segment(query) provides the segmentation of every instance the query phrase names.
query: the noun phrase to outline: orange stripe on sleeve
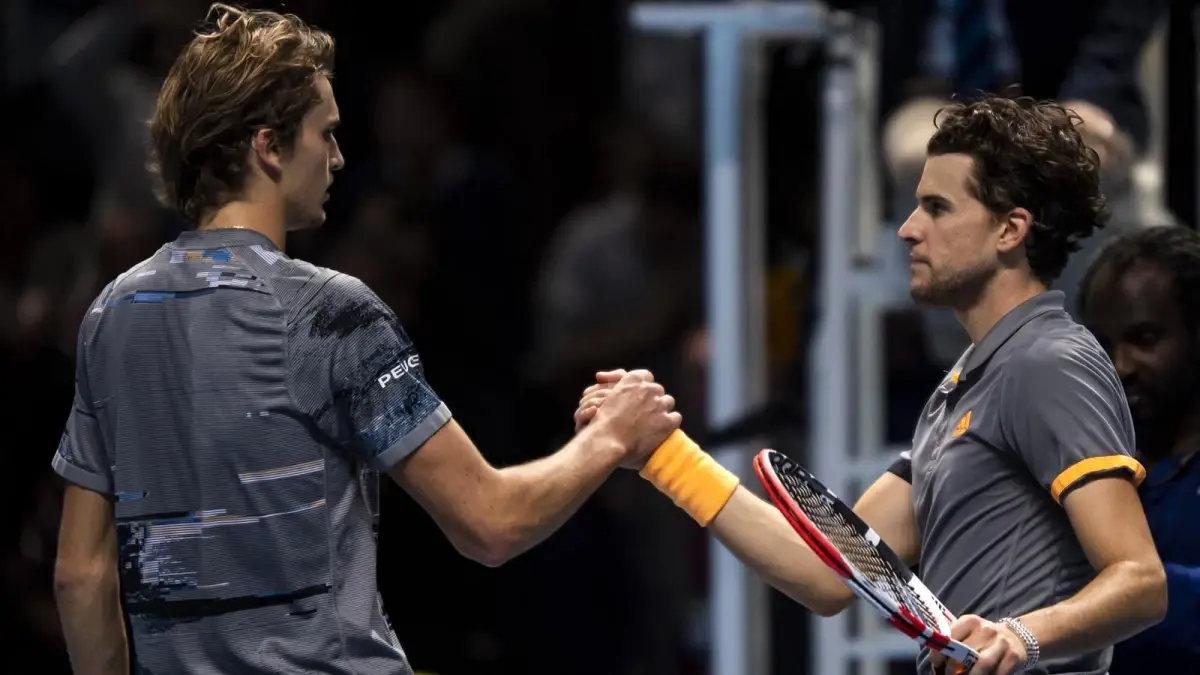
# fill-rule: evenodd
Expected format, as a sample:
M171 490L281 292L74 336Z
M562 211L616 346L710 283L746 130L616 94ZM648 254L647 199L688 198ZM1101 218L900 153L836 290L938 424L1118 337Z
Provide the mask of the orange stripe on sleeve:
M1053 481L1050 488L1051 493L1056 502L1060 500L1061 495L1071 486L1082 478L1095 473L1124 469L1130 473L1135 486L1139 485L1144 480L1146 472L1143 466L1135 459L1126 455L1112 455L1108 456L1086 458L1074 464L1060 473Z

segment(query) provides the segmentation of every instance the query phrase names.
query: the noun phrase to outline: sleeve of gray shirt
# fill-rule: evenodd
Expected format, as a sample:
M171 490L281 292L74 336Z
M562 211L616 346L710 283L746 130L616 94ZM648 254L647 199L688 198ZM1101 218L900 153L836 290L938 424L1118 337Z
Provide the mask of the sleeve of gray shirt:
M90 490L107 495L114 494L113 459L104 441L96 412L96 404L89 384L87 347L88 337L95 328L105 298L112 284L92 303L81 324L77 340L76 363L76 377L74 401L57 450L52 461L52 467L64 480Z
M1025 354L1015 357L1008 365L1007 379L1002 390L1004 417L1000 422L1006 442L1043 487L1060 503L1070 491L1098 478L1117 475L1128 477L1138 484L1144 476L1144 468L1131 456L1135 445L1132 419L1119 380L1111 363L1097 345L1088 345L1086 340L1055 338L1047 336L1036 341Z
M893 474L911 485L913 478L913 473L911 455L911 450L905 450L889 465L888 472Z
M452 418L449 410L426 381L418 353L392 311L361 281L348 275L334 274L299 312L289 328L289 370L293 395L325 435L356 458L379 471L386 471L419 448Z

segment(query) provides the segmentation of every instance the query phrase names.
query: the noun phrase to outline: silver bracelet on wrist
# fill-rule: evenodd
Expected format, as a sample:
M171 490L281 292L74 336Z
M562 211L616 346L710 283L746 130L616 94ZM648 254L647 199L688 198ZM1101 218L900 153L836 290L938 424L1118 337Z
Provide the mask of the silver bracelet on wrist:
M998 623L1005 626L1018 636L1023 643L1026 650L1026 659L1021 669L1026 671L1032 669L1038 661L1040 656L1040 644L1036 638L1029 630L1022 621L1016 618L1010 617L999 619Z

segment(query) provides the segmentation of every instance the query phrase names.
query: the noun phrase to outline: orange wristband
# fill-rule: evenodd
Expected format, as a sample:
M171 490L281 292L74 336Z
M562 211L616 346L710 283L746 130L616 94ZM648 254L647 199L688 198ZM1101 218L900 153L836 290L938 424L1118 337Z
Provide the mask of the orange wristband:
M652 454L640 472L641 476L649 481L702 526L707 526L716 516L732 496L741 481L737 476L723 467L680 430L675 430Z

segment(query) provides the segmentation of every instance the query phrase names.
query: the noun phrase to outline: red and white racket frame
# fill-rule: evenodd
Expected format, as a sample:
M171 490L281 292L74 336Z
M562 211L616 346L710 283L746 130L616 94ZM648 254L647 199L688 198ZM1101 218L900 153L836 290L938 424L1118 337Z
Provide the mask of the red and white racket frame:
M886 594L876 591L873 584L859 572L794 503L772 466L770 457L778 451L767 449L756 455L754 462L755 472L771 501L810 548L858 596L873 606L888 623L918 643L942 654L969 670L980 656L973 648L949 637L950 626L956 618L904 564L897 571L898 575L927 606L941 611L935 616L938 625L929 626L913 612L897 603ZM841 515L860 527L866 539L887 557L897 558L874 530L861 521L846 504L809 474L800 470L798 476L818 494L831 502Z

